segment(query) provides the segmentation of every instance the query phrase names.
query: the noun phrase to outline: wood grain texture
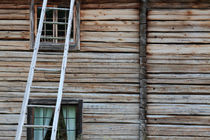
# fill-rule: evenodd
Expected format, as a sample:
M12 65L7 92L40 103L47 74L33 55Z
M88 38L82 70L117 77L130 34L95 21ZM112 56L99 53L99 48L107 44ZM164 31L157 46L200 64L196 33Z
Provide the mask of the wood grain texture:
M65 84L64 97L84 100L84 114L83 125L84 139L89 140L105 139L122 140L134 140L138 139L139 127L139 77L139 1L135 0L112 0L114 1L106 0L97 1L89 0L84 0L81 6L81 52L71 52L68 56L68 66ZM0 6L0 29L2 33L0 44L0 112L0 122L2 129L0 136L0 140L9 140L14 139L15 130L22 100L32 54L32 50L30 50L29 32L30 28L29 11L30 5L25 1L19 1L15 0L11 2L7 0L2 0ZM60 65L61 59L60 52L53 52L45 51L39 54L37 66L42 67L54 68ZM49 86L57 86L59 78L59 73L52 74L48 72L36 72L33 85L38 86L44 85ZM33 89L31 98L56 98L56 90L45 90ZM61 5L64 4L64 0L60 0ZM34 3L38 3L41 1L37 0ZM7 13L11 17L6 17ZM24 135L22 139L25 139L25 132Z

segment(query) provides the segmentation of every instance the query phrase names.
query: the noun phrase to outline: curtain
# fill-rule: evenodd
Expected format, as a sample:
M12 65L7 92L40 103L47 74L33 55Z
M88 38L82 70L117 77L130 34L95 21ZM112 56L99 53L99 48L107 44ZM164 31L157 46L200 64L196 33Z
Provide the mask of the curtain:
M64 118L64 121L66 126L67 136L67 140L76 140L76 107L74 106L63 106L62 109L63 114Z
M53 113L53 109L49 108L35 108L34 111L34 125L45 125L49 126L50 122L52 118ZM45 137L47 132L47 128L35 128L34 131L34 140L43 140Z

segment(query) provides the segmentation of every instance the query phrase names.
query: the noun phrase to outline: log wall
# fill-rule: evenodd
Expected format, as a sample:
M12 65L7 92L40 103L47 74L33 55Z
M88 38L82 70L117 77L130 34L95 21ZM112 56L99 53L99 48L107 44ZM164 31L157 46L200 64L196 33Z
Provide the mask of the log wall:
M64 97L83 99L83 130L84 140L102 140L106 139L119 140L137 140L139 136L139 9L138 11L139 4L138 0L107 0L96 1L94 0L83 0L81 7L81 50L77 52L72 52L69 54L68 65L64 90ZM0 98L0 140L10 140L14 139L15 133L24 92L29 68L32 55L32 50L30 50L30 18L29 20L30 7L26 1L16 1L2 0L0 6ZM38 57L37 66L51 68L60 66L62 56L55 52L41 52ZM58 86L59 74L46 73L36 72L33 85L39 85ZM32 90L32 98L56 98L56 90L44 91ZM51 53L50 57L45 54Z
M210 140L210 119L209 115L210 111L210 95L209 76L210 72L209 61L209 56L210 52L209 47L209 24L210 20L209 13L210 13L209 6L210 6L209 1L205 0L197 1L199 0L172 0L168 1L160 0L150 0L150 9L148 12L148 23L147 70L147 88L148 98L147 118L148 122L147 127L149 140L154 140L158 139L163 140Z

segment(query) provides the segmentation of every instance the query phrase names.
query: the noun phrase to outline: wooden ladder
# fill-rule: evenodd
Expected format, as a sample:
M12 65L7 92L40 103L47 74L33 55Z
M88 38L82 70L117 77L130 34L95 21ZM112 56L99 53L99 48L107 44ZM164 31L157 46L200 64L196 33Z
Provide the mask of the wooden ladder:
M69 47L71 32L73 16L73 12L75 0L71 0L70 5L68 21L67 33L66 33L64 50L62 64L61 69L51 69L39 68L35 68L37 60L37 56L40 44L40 41L42 32L43 24L47 24L49 22L45 22L44 19L46 11L46 9L59 10L66 10L68 9L64 8L47 7L47 0L43 0L42 9L39 24L38 30L35 42L33 54L30 68L26 87L23 101L19 120L17 129L16 134L15 140L21 140L21 138L23 127L30 128L52 128L51 139L52 140L56 140L57 127L58 123L59 116L61 103L62 99L63 89L64 82L68 55ZM52 126L36 125L24 125L24 122L27 110L28 107L32 107L37 108L35 107L48 108L53 108L55 109L54 113L53 124ZM58 89L57 101L55 106L37 105L30 105L28 104L30 96L31 88L35 88L54 89ZM32 86L32 84L34 76L34 72L35 70L42 71L54 71L58 72L59 71L61 72L60 76L59 87L40 87ZM60 24L58 23L51 23L54 24Z

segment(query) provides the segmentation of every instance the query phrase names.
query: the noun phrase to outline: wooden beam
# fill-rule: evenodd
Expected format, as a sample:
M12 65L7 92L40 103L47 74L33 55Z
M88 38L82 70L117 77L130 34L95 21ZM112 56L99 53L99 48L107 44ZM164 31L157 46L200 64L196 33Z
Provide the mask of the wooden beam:
M140 14L140 118L139 116L140 122L140 128L139 139L141 140L145 140L147 139L146 132L146 105L147 101L146 96L147 93L146 88L146 54L147 36L147 0L141 0L140 3L141 3Z

